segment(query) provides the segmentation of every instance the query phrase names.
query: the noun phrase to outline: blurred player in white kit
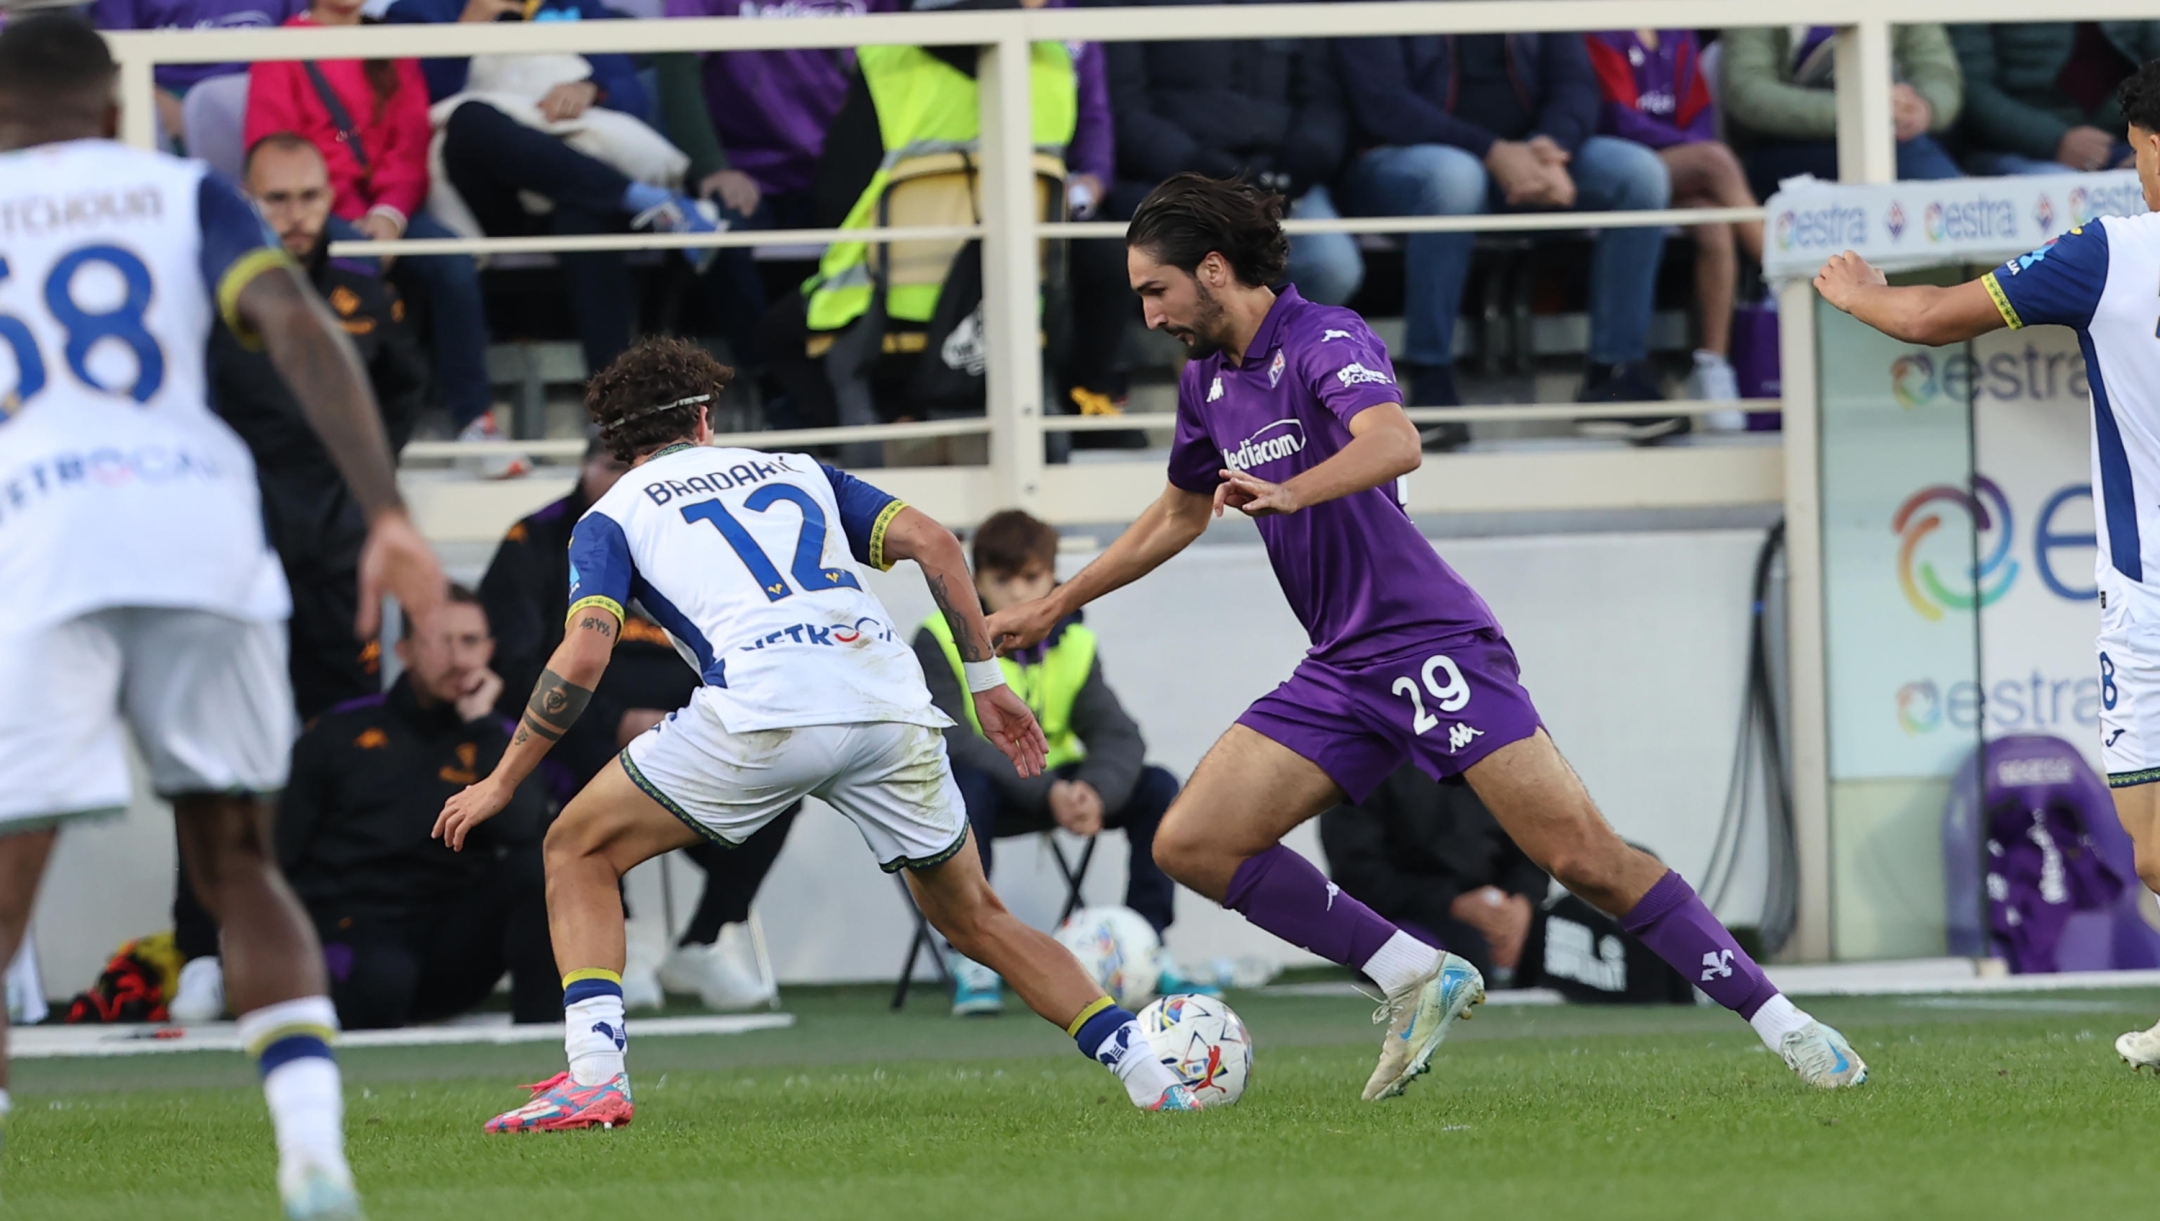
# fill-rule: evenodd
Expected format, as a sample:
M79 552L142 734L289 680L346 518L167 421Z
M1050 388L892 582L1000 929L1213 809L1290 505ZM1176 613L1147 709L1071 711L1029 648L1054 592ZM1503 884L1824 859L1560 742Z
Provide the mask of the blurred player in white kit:
M371 634L386 589L427 628L444 593L441 569L403 511L369 383L340 327L242 195L202 165L113 143L115 65L101 36L69 14L18 15L0 33L0 365L12 369L13 388L0 398L0 963L15 955L60 826L126 808L131 789L123 732L132 729L156 792L171 801L195 887L223 927L227 990L244 1042L261 1069L280 1157L278 1184L288 1218L357 1218L361 1214L344 1153L339 1073L330 1049L337 1025L313 928L277 870L269 796L283 786L294 728L285 653L289 591L265 535L251 455L207 404L203 356L213 325L262 345L292 387L371 522L362 564L359 633ZM0 1120L7 1110L5 1057L0 1055Z

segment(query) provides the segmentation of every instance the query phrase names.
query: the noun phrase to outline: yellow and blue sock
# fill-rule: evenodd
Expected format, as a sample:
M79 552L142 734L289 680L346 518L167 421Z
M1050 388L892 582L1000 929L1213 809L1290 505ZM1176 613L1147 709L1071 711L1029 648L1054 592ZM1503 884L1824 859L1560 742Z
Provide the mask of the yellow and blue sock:
M1155 1054L1133 1014L1119 1007L1110 996L1102 996L1082 1010L1066 1028L1082 1053L1104 1065L1121 1080L1135 1106L1152 1107L1170 1087L1179 1083L1177 1076Z
M258 1066L282 1164L304 1163L343 1178L349 1178L342 1131L343 1107L340 1073L331 1049L338 1029L336 1010L327 996L312 996L278 1003L241 1014L237 1024L242 1043Z
M627 1039L620 973L608 969L586 968L571 971L563 977L565 1017L565 1046L571 1080L582 1087L602 1084L625 1071Z

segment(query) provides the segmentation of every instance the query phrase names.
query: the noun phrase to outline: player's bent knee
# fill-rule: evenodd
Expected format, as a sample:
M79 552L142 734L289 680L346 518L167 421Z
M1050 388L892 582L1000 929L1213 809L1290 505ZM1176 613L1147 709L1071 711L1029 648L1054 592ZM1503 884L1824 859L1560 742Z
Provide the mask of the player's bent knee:
M1623 844L1616 851L1588 843L1570 846L1555 854L1545 864L1547 871L1565 888L1596 906L1607 908L1620 901L1637 852Z
M2149 845L2140 841L2136 846L2134 859L2136 873L2145 886L2150 889L2160 893L2160 844Z
M1171 815L1167 816L1157 832L1152 845L1153 856L1157 867L1174 879L1184 881L1194 876L1204 868L1209 845L1208 838L1200 833L1191 819L1177 819L1174 806Z

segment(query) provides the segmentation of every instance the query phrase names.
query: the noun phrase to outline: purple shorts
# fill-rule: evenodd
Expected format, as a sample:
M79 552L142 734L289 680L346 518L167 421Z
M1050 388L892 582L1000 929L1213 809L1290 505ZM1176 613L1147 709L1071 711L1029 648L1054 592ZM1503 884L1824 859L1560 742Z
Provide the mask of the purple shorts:
M1458 775L1500 747L1532 737L1542 723L1519 679L1519 667L1508 641L1497 633L1481 632L1440 639L1390 658L1337 665L1306 658L1287 681L1253 704L1237 721L1317 764L1354 802L1361 802L1407 759L1437 781Z

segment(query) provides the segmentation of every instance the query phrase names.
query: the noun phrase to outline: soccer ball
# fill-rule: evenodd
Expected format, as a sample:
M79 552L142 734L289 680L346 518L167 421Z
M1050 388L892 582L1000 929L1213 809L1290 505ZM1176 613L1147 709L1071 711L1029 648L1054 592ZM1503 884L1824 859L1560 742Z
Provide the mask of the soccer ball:
M1054 937L1078 959L1083 968L1123 1009L1136 1009L1155 996L1162 971L1162 947L1158 934L1145 918L1122 906L1080 908L1058 928Z
M1204 1108L1236 1104L1250 1079L1253 1050L1246 1026L1221 998L1199 995L1177 995L1158 999L1139 1013L1137 1019L1155 1054L1193 1093Z

